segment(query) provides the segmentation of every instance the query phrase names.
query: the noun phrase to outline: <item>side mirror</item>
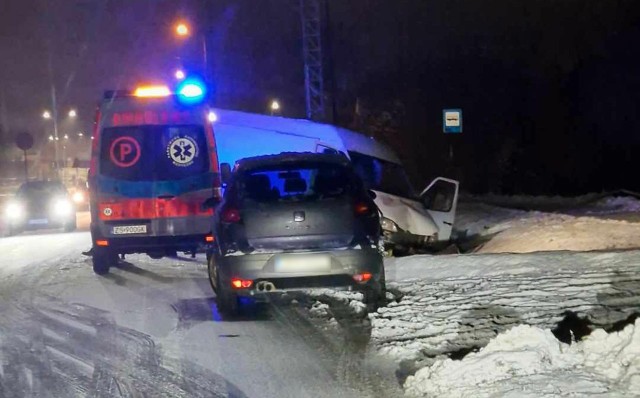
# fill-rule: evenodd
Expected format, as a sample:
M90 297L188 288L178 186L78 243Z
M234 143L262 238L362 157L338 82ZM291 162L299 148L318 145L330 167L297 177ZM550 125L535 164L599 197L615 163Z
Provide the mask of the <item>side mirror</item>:
M221 201L219 198L215 197L210 197L203 202L202 207L202 208L206 210L215 208Z
M231 167L229 163L223 163L220 165L221 179L221 180L223 184L227 184L229 181L231 177Z
M377 194L372 190L368 190L367 192L371 199L375 199L377 198Z

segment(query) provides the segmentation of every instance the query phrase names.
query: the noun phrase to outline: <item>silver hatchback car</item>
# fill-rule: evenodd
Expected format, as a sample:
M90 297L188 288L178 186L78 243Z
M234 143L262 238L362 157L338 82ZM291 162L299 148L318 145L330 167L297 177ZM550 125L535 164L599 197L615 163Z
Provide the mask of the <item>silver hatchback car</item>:
M362 291L369 310L375 309L385 296L385 281L383 261L379 250L380 232L379 212L373 201L372 193L366 190L344 156L334 154L285 153L278 155L247 158L238 162L228 181L225 194L215 211L213 230L215 244L209 253L209 278L216 293L220 310L227 313L238 312L238 296L256 297L312 288L332 288Z

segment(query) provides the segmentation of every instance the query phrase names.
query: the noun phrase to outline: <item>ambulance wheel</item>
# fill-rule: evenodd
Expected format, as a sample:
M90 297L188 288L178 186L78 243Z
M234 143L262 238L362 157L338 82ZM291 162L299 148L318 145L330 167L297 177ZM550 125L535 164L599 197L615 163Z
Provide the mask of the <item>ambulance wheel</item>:
M98 275L104 275L108 274L111 266L117 265L118 259L117 253L104 249L95 248L93 252L92 260L94 273Z

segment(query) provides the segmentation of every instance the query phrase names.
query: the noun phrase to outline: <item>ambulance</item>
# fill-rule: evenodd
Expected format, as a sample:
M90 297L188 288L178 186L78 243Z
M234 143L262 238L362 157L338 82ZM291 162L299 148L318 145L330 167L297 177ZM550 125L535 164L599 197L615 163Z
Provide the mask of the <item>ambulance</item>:
M203 207L205 201L220 194L220 184L216 146L211 120L213 115L206 104L206 86L198 79L186 79L176 87L161 86L141 86L131 90L107 91L98 108L93 135L89 182L93 270L100 275L108 273L110 267L116 265L121 254L144 253L155 259L183 252L194 254L212 244L211 225L212 209Z

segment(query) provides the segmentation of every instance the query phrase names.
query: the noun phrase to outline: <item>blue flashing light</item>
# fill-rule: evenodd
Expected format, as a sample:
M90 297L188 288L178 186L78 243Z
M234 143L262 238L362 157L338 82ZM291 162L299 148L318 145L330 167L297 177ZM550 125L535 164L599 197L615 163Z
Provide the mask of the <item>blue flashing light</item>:
M206 95L206 85L201 81L197 79L190 78L186 79L178 85L176 92L180 101L186 104L193 104L198 103L203 101Z

